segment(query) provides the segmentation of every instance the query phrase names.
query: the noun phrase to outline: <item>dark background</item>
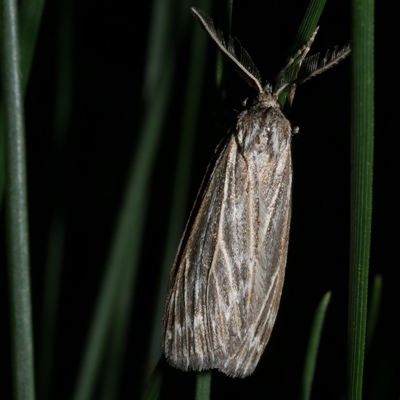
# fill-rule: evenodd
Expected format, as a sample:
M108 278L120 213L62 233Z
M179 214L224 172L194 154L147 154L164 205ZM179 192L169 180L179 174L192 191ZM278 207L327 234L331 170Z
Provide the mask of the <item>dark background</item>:
M58 0L46 3L25 102L28 172L32 292L35 345L39 342L39 332L44 270L50 225L56 204L61 204L66 217L65 250L62 271L52 398L67 399L71 397L99 287L128 170L135 147L143 113L142 88L151 4L119 0L114 2L96 1L71 2L70 41L72 48L72 109L65 139L55 140L53 124L57 59L60 48L59 33L61 4ZM349 256L350 154L350 62L348 58L334 68L306 83L297 90L290 119L301 131L293 139L294 180L292 221L286 277L279 314L270 342L253 376L242 380L232 380L217 372L213 373L212 398L255 398L284 399L297 397L306 345L314 311L324 294L331 290L332 296L323 331L312 398L336 399L344 393L346 374L347 301ZM375 141L374 184L370 281L377 273L383 276L382 306L372 347L366 357L365 398L391 399L399 393L395 378L398 374L398 312L396 290L397 280L395 214L395 146L391 115L382 101L391 76L383 71L382 27L377 8ZM191 30L200 28L183 1L187 12L187 32L178 40L179 60L162 141L152 175L152 185L131 326L121 391L115 398L137 398L141 390L154 296L163 251L177 149L176 145L183 103ZM289 48L309 2L288 0L283 2L234 1L232 33L253 58L264 79L272 80L283 65ZM223 133L234 121L243 99L252 95L252 91L231 68L226 70L226 99L214 89L215 48L209 45L205 81L191 182L189 204L193 202L208 162ZM341 0L328 2L320 21L320 30L311 52L324 51L334 45L345 45L350 39L350 3ZM183 373L164 365L168 378L163 393L166 398L192 398L194 373ZM6 270L2 268L0 285L3 318L2 364L10 366L7 285ZM3 229L1 235L1 259L5 261ZM210 13L218 24L219 10ZM4 223L4 206L0 218ZM188 215L190 208L181 211Z

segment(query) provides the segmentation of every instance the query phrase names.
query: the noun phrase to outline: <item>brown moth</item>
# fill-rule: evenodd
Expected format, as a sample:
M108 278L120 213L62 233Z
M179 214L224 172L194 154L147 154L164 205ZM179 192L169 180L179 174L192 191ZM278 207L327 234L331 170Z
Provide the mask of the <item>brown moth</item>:
M210 164L181 241L171 273L164 314L163 342L165 355L170 364L178 369L199 371L215 368L232 377L244 377L250 375L257 365L271 334L278 310L284 278L287 254L291 209L292 172L291 149L292 126L278 104L278 94L289 87L289 102L293 100L295 86L326 70L346 57L350 51L349 46L329 53L318 63L318 55L305 58L318 30L305 45L301 47L277 77L278 88L273 91L271 84L262 85L260 74L246 51L242 48L240 59L236 56L232 37L226 44L221 32L215 28L212 19L198 8L192 7L191 11L227 59L233 64L240 74L258 93L255 101L240 114L236 123L218 147L214 161ZM284 72L299 58L292 82L283 83Z

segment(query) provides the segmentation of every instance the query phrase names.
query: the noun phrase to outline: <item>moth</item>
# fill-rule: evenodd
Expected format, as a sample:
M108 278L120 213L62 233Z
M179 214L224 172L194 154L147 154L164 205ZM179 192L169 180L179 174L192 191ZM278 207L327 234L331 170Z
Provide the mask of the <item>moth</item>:
M282 111L277 97L285 88L289 90L289 102L292 102L296 86L324 71L345 58L350 52L349 46L331 51L319 62L319 55L305 58L317 33L317 29L309 41L297 51L278 75L275 89L269 84L262 85L260 74L249 55L244 49L240 48L240 58L236 55L233 39L229 37L227 43L208 15L193 6L191 11L228 61L233 64L240 74L257 93L253 102L246 107L217 149L214 159L209 166L187 224L171 271L165 306L163 324L163 345L166 358L171 365L182 370L200 371L215 368L231 377L246 377L254 371L269 339L277 315L285 273L291 212L292 171L291 150L291 139L294 129ZM291 65L295 66L293 80L284 82L284 74Z

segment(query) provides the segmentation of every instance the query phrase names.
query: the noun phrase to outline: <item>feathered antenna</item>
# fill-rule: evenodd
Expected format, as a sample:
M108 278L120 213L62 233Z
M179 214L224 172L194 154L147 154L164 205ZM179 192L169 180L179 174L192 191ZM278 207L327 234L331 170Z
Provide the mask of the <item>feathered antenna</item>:
M297 86L332 67L350 54L350 44L340 49L336 47L326 53L325 57L318 63L320 57L319 53L310 57L306 57L315 38L319 28L317 27L308 41L295 52L286 65L280 72L275 80L276 84L273 94L275 98L284 90L288 87L289 93L289 109L292 104L295 92ZM242 77L249 85L253 87L261 94L266 91L270 92L270 86L266 85L264 90L262 83L260 74L252 59L245 49L240 46L240 60L236 55L233 37L229 36L226 44L223 34L219 29L215 28L212 18L196 7L192 7L191 12L200 23L202 27L208 34L226 58L235 68ZM288 82L284 82L284 76L287 71L295 62L296 64L292 79Z
M336 45L332 50L328 50L323 59L319 63L320 53L318 53L305 59L303 64L300 69L298 76L295 82L296 85L299 85L310 79L315 76L325 71L338 63L350 54L351 50L350 48L350 44L349 44L339 49Z
M318 31L319 27L317 27L308 42L304 45L292 56L287 64L278 75L276 79L277 85L278 86L274 92L275 96L277 96L285 89L289 87L288 103L290 108L293 102L296 87L315 76L325 71L341 61L350 54L350 44L340 49L336 46L330 51L328 50L324 58L319 63L320 53L307 57L306 56L309 51L312 44ZM283 82L284 74L291 65L295 62L298 57L300 58L296 65L296 69L290 82Z
M240 61L235 52L233 37L229 36L227 45L221 31L215 28L213 21L206 13L195 7L191 7L191 11L192 13L200 23L203 28L209 35L219 49L224 55L228 61L232 63L235 68L242 77L248 84L256 89L260 93L264 92L259 71L247 51L240 46Z
M300 69L309 51L319 29L317 26L312 35L308 41L302 46L301 46L293 56L291 56L285 67L281 70L275 79L276 85L277 86L274 92L277 97L287 86L291 86L294 80L296 80ZM294 64L298 58L295 71L294 71L292 80L289 82L283 82L284 76L288 69ZM293 94L294 97L294 91Z

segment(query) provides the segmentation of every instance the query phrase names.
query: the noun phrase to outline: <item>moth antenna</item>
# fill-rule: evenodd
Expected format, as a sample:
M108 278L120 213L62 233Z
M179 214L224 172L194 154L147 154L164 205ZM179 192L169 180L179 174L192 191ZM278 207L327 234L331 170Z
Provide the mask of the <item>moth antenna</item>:
M299 85L332 67L341 61L349 55L351 51L349 44L339 49L337 45L332 50L328 50L323 59L319 63L320 54L318 53L312 56L306 58L300 71L299 72L299 76L295 83Z
M276 97L292 82L282 82L284 75L288 69L292 66L295 61L301 56L296 66L296 69L294 73L292 81L296 80L300 69L302 64L306 57L309 51L319 29L319 26L317 26L309 40L302 46L298 50L289 60L283 69L280 71L275 80L275 82L279 85L275 92Z
M305 58L305 56L308 52L317 32L318 26L310 40L290 59L288 64L278 75L278 79L282 79L283 75L282 71L284 72L293 62L301 51L305 51L302 54L302 58L297 65L297 68L294 74L292 81L284 83L273 93L277 96L286 88L290 86L288 103L290 108L293 101L295 91L298 86L315 76L329 69L341 61L351 53L350 44L343 47L338 50L338 46L336 46L331 50L327 51L323 59L319 61L320 57L320 53Z
M256 89L260 93L264 93L262 86L260 73L247 51L240 46L240 61L238 58L235 51L233 38L229 35L227 45L221 31L215 28L212 18L207 14L196 7L191 7L191 11L203 28L208 34L229 62L231 62L240 75L248 84Z

